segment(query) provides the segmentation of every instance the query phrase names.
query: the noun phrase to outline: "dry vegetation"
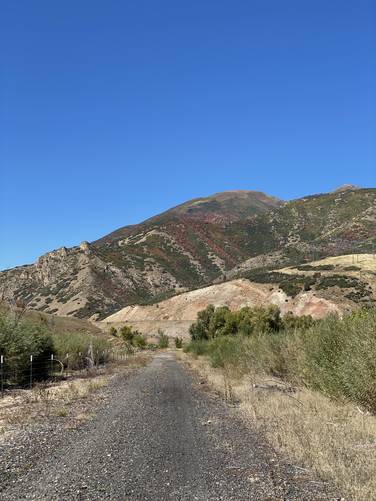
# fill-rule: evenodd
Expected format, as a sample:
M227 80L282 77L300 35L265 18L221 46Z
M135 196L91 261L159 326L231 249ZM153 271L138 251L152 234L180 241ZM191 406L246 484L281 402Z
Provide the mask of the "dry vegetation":
M90 417L91 407L88 405L104 398L98 391L108 385L111 379L117 375L146 365L150 359L150 353L138 353L120 361L116 362L98 370L86 371L84 376L57 383L41 383L29 390L22 390L14 391L0 399L0 436L11 432L25 424L40 421L52 416L67 418L66 426L70 428L75 427Z
M359 501L376 500L376 479L374 474L376 457L376 401L375 397L376 365L376 308L363 309L340 318L332 317L318 321L295 317L281 319L277 311L269 309L242 310L230 313L224 309L207 308L199 314L197 321L191 327L192 342L185 347L185 352L191 354L190 363L226 400L241 405L245 418L259 427L274 446L304 465L315 470L324 478L335 482L348 498Z
M0 434L4 434L13 430L20 425L41 420L51 416L69 417L71 425L86 419L89 416L81 409L78 414L72 405L79 400L83 400L90 396L98 390L108 384L109 377L101 375L96 377L85 379L78 379L68 382L66 381L59 384L50 386L43 384L38 385L30 390L21 390L17 392L13 392L0 400Z
M178 353L203 379L202 384L206 383L228 401L239 405L245 420L258 427L265 435L273 446L287 455L299 461L305 466L313 469L321 476L336 483L350 499L357 501L376 500L376 478L374 474L376 465L376 417L359 409L355 405L337 403L318 393L307 389L291 389L281 381L260 376L256 374L239 375L234 367L213 368L206 357L195 358L183 353Z

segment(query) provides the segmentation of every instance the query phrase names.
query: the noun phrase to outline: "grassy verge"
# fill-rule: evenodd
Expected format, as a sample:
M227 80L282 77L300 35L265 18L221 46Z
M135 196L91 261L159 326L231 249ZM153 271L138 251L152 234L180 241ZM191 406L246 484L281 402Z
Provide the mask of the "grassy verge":
M241 334L236 324L238 314L227 313L227 321L216 329L218 314L212 313L200 316L201 321L190 331L197 336L185 349L185 353L181 355L228 401L238 403L243 411L244 418L261 429L273 446L313 469L321 476L336 483L349 498L359 501L376 500L376 478L374 474L376 461L376 310L357 312L342 319L330 318L304 326L297 324L292 328L282 324L278 329L265 329L258 319L247 335ZM251 319L255 317L253 312L246 312ZM232 331L232 335L222 335Z
M347 497L356 501L376 500L376 478L374 474L376 461L376 418L368 412L360 412L355 405L336 402L315 391L302 387L292 393L284 391L287 387L282 381L255 373L240 375L227 366L214 368L207 356L197 358L189 354L179 352L178 356L182 357L208 383L210 387L229 402L238 404L244 418L252 427L256 426L276 449L298 461L303 465L314 470L323 478L335 482Z
M3 362L1 369L5 387L10 386L23 386L27 384L30 376L31 356L33 368L33 380L40 381L48 379L52 373L64 367L74 370L80 370L108 362L112 356L112 344L105 338L82 332L66 332L54 330L51 326L29 318L17 318L6 312L0 314L0 352ZM54 362L50 362L53 355Z
M67 428L73 428L89 418L92 409L88 404L94 404L96 399L100 399L98 391L108 385L112 377L124 372L144 366L150 361L150 354L144 353L137 353L120 362L112 363L98 370L88 371L85 376L73 377L66 381L55 383L40 383L31 389L14 391L0 399L0 435L10 432L26 424L40 421L53 416L66 419Z
M185 349L195 355L206 354L214 367L226 367L240 374L255 372L279 377L293 384L308 387L334 399L353 402L369 412L376 413L376 309L372 310L362 310L347 316L343 320L333 317L304 326L290 327L288 322L277 330L264 327L264 320L257 320L263 329L258 330L258 324L246 335L241 335L233 321L233 313L226 313L231 320L209 336L194 339ZM233 327L230 331L226 325ZM226 335L222 332L233 332Z

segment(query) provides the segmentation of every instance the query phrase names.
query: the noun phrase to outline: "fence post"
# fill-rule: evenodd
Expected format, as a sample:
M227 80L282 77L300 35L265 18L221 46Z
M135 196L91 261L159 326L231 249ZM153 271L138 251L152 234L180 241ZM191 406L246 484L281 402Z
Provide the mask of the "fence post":
M1 393L1 397L3 397L4 389L3 374L3 370L4 358L2 354L0 357L0 377Z
M33 355L30 355L30 388L32 388L33 376Z
M69 353L66 354L67 363L67 367L66 374L67 372L67 377L69 377Z
M51 358L50 367L51 378L53 378L53 370L54 356L55 355L51 354Z

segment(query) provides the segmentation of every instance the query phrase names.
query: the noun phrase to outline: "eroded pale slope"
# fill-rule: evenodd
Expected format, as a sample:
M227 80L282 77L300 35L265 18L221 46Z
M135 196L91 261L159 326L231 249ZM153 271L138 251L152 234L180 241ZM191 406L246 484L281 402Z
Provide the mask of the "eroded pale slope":
M301 315L311 315L316 318L320 318L331 313L342 313L345 309L344 304L342 307L323 298L315 296L314 292L303 292L294 298L288 297L277 285L267 284L256 284L244 279L238 279L181 294L156 304L145 306L140 305L128 306L116 313L106 318L102 323L105 328L112 324L118 326L129 324L148 335L155 335L160 327L170 336L188 336L188 330L191 323L195 321L199 311L205 308L210 304L217 306L228 306L231 310L236 310L246 306L264 306L272 304L280 306L283 315L289 311Z

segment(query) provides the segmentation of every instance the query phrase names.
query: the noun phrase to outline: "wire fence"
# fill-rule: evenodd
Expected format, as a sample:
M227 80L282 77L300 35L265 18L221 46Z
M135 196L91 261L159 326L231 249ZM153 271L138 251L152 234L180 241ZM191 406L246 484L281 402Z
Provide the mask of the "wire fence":
M101 368L111 363L125 360L129 356L125 353L112 350L99 351L86 353L77 352L73 353L66 353L64 357L59 357L54 354L39 356L35 356L32 354L28 354L13 356L8 356L0 355L0 398L11 391L17 389L31 389L36 384L42 382L54 382L67 379L74 376L81 376L85 374L90 374L94 371Z

